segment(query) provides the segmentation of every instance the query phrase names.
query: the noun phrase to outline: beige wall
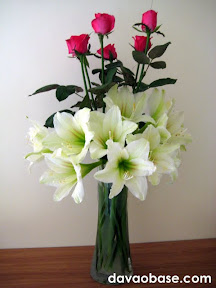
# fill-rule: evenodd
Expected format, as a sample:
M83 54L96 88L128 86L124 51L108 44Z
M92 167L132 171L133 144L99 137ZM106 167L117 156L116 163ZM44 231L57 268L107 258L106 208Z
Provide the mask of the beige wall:
M73 34L90 33L91 29L90 23L95 12L107 12L116 16L115 32L109 38L115 44L121 60L132 69L136 68L131 56L131 47L127 44L132 42L132 37L136 33L130 28L133 23L141 21L141 13L151 8L151 1L135 0L114 0L104 1L94 0L88 1L58 0L16 1L1 1L0 22L1 103L0 108L1 121L0 154L0 248L81 245L94 244L95 239L97 212L97 200L96 183L93 179L92 175L85 179L86 196L82 205L76 205L70 196L59 203L52 202L53 189L39 184L38 179L44 170L43 165L34 167L31 176L27 171L27 163L22 159L29 150L25 137L29 126L26 116L43 122L51 113L75 103L73 97L59 104L51 93L38 95L31 98L26 97L40 86L53 83L82 85L79 63L75 60L68 59L65 40ZM215 152L216 142L215 114L216 104L215 86L216 80L216 52L215 21L216 1L184 0L154 0L153 7L158 13L158 23L162 23L166 39L159 36L152 42L169 41L173 42L165 56L168 68L164 72L152 71L151 78L170 76L179 78L177 84L166 88L168 96L176 98L177 107L185 112L185 123L193 135L193 142L183 156L183 163L180 169L178 179L173 185L167 184L167 178L157 188L150 187L146 202L141 202L129 196L129 212L130 238L132 242L160 241L216 237L216 156ZM98 46L96 35L91 35L92 50ZM92 59L92 64L96 66L96 60Z

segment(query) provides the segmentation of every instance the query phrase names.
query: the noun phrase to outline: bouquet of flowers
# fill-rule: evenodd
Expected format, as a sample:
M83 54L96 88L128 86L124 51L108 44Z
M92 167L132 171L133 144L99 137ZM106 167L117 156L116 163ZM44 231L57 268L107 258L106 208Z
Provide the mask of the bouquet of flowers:
M184 125L184 113L174 110L175 99L166 99L164 90L159 90L157 87L175 83L176 79L166 78L158 79L150 83L145 83L145 76L150 69L166 69L166 62L157 59L163 55L171 42L156 46L153 46L151 42L155 35L165 36L160 30L161 25L157 27L157 13L151 9L142 15L142 21L133 25L133 28L141 34L133 37L132 58L136 65L136 72L131 71L118 58L114 44L103 45L113 31L115 24L115 16L103 13L97 13L91 23L94 31L98 36L100 45L98 51L91 51L89 34L84 34L77 36L72 36L66 41L69 53L72 57L80 62L84 86L84 89L75 85L66 85L51 84L37 90L32 95L48 91L55 90L56 98L61 102L73 94L80 96L80 101L64 110L55 113L48 118L44 126L34 121L29 133L30 142L34 150L25 157L33 164L41 160L45 160L49 169L40 177L40 182L55 187L54 200L59 201L68 195L73 188L72 197L76 203L82 202L84 196L83 179L93 168L100 167L93 176L101 183L110 183L108 194L109 200L118 196L126 187L133 195L141 200L145 199L147 192L148 181L153 185L158 185L164 173L170 175L172 181L176 179L180 162L180 152L186 150L185 146L191 141L191 137ZM99 79L97 83L91 81L88 57L95 57L101 61L100 68L91 70L91 74L97 74ZM82 162L89 151L92 162L87 164ZM97 262L99 266L106 262L106 267L110 267L110 261L103 259ZM116 230L120 230L118 221L115 219ZM145 92L150 89L150 93Z

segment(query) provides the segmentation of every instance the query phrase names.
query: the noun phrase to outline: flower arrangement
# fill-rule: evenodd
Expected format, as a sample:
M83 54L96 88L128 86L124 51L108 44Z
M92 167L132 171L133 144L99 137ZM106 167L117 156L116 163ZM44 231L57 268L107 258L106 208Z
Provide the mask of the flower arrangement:
M157 12L150 10L142 14L142 22L134 24L133 28L147 36L133 36L134 44L132 54L133 58L137 63L136 75L119 60L113 43L104 47L104 37L111 34L115 24L115 17L111 15L98 13L92 21L92 26L99 39L101 48L97 50L97 54L90 52L89 35L85 34L77 36L72 36L66 41L69 54L80 61L85 90L84 97L79 94L83 89L75 85L64 86L55 84L49 85L39 89L31 95L56 89L57 100L62 101L75 92L83 99L70 108L79 107L79 112L68 109L55 113L48 118L44 126L35 122L29 133L30 142L34 151L26 156L32 163L44 159L50 169L41 178L39 182L57 187L53 200L59 201L68 195L74 187L72 196L77 204L83 200L84 194L82 180L91 170L103 164L104 169L95 173L94 177L98 180L107 183L113 183L109 197L111 198L119 194L125 184L136 198L144 200L147 193L147 180L154 185L158 185L163 174L169 174L173 181L176 177L178 168L180 164L180 151L185 149L185 145L191 142L191 136L183 126L184 118L183 112L173 111L174 105L174 100L165 101L165 91L156 89L157 87L176 83L175 79L168 78L156 80L149 84L142 82L149 68L158 69L164 69L167 64L163 61L154 61L164 54L171 42L151 48L151 37L156 34L165 35L159 31L160 26L157 26ZM92 70L93 74L99 73L100 83L92 83L89 76L89 66L87 58L92 55L101 59L101 68ZM99 161L88 164L81 164L89 150L92 159ZM153 87L152 93L148 96L145 91ZM103 111L98 111L101 107Z
M114 44L103 45L113 31L115 24L115 16L103 13L97 13L91 23L94 31L98 36L100 46L97 51L91 52L90 34L73 35L66 42L69 54L80 62L84 86L84 90L76 85L66 85L51 84L37 90L32 95L56 89L56 98L61 102L73 94L78 95L81 99L75 105L51 115L43 126L34 121L29 133L30 142L34 150L25 157L33 164L44 159L49 169L40 178L41 183L56 187L53 200L59 201L68 195L73 188L72 197L76 203L82 202L84 195L83 179L91 170L100 167L93 176L101 183L108 183L101 186L110 199L115 199L124 192L127 188L133 195L141 200L146 199L148 181L153 185L158 185L163 175L168 174L173 182L178 174L178 168L181 162L179 153L186 150L186 145L191 142L191 136L184 127L184 113L174 110L175 99L166 100L165 91L157 88L166 85L175 83L176 79L166 78L158 79L149 84L144 81L149 68L156 69L166 69L166 62L156 59L162 57L171 42L156 46L152 45L152 40L157 34L161 37L166 37L160 30L161 25L157 27L157 13L152 10L143 13L141 22L134 24L133 28L141 34L133 36L132 58L136 63L136 73L123 65L123 62L119 60ZM130 272L129 253L125 255L128 250L121 235L123 230L127 231L127 225L119 220L116 210L111 211L110 218L112 222L111 228L103 228L104 218L104 199L100 204L101 208L99 212L98 245L96 252L100 257L96 264L97 267L110 268L114 257L118 250L118 246L112 249L113 243L117 237L121 243L119 249L125 260L125 269ZM92 70L92 74L98 74L100 80L96 83L91 81L88 57L93 57L100 59L101 67ZM105 248L102 248L101 237L103 229L109 232L110 241ZM82 163L89 151L92 162L87 164ZM123 197L119 207L125 212ZM110 255L103 256L105 250L110 251ZM145 92L151 88L150 94ZM115 210L117 204L112 204ZM127 222L125 216L123 222Z

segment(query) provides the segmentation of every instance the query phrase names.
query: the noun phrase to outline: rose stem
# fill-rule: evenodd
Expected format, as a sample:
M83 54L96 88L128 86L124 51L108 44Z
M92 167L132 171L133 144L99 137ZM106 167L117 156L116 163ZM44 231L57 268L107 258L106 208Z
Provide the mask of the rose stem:
M91 84L87 68L86 61L84 61L84 65L85 71L87 78L87 79L89 86L90 90L92 88L91 85ZM94 109L94 110L98 110L97 109L96 105L95 100L91 91L90 92L92 101Z
M104 35L102 34L97 35L99 36L99 38L101 46L101 56L102 72L102 85L106 84L105 83L104 74L104 54L103 45L103 41ZM103 113L105 113L105 102L103 102Z
M84 63L83 57L80 57L81 67L82 69L82 73L84 84L86 95L88 95L88 97L89 97L87 85L85 75L84 69L84 65L83 61Z
M145 74L144 73L144 68L145 64L142 65L142 69L141 71L139 81L136 89L136 93L138 91L142 80L143 80ZM147 53L148 48L150 37L150 32L147 32L147 38L145 50L145 56Z

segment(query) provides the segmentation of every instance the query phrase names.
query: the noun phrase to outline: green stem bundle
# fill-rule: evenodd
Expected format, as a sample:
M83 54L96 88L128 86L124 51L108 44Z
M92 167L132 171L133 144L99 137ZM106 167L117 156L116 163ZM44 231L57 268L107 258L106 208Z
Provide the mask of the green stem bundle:
M91 83L88 72L86 62L84 65L85 72L87 79L89 87L89 89L93 88L91 87ZM94 97L92 92L90 92L93 106L94 110L97 110L97 108Z

